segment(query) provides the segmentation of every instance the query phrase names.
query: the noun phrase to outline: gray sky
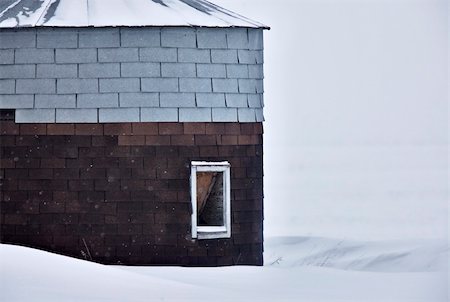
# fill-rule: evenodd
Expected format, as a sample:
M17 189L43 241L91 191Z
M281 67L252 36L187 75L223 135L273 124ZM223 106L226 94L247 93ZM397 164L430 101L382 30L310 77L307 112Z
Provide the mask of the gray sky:
M346 0L244 0L219 0L215 2L271 26L272 30L265 32L265 58L267 131L270 132L272 122L285 129L298 127L297 144L445 144L447 135L447 16L446 1L424 0L420 1L394 0L385 1L367 0L350 1ZM292 143L292 135L278 132L277 143Z
M268 233L288 233L291 228L296 232L321 235L360 237L442 237L446 231L448 193L447 189L448 91L448 44L447 1L423 0L270 0L214 0L215 3L271 26L271 30L265 32L265 207L266 229Z

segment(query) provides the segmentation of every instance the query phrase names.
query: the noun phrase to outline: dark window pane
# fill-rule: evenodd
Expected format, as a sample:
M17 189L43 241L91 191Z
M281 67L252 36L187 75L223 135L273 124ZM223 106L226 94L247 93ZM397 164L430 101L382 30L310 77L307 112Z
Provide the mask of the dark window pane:
M224 226L223 187L223 172L197 172L197 222L199 226Z

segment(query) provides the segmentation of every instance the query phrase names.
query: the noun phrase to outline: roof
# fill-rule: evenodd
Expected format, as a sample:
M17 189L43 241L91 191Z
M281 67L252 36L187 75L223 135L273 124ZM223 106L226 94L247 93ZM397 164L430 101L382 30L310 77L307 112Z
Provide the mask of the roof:
M254 21L204 0L0 0L0 28L37 27L88 27L143 26L179 26L202 27L244 27L269 29L266 25Z

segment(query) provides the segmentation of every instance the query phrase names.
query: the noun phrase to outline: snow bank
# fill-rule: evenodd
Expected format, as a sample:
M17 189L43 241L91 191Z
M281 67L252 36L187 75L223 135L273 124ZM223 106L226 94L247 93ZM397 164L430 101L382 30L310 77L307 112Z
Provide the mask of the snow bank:
M0 300L11 302L34 301L58 302L77 301L102 302L145 301L305 301L389 301L442 302L447 301L447 284L445 273L430 272L412 273L382 273L338 270L322 267L307 267L295 265L288 268L285 261L280 262L285 268L271 266L257 267L193 268L169 267L140 267L106 266L28 248L0 244ZM280 243L278 250L288 252L286 239L272 240L270 251ZM296 240L291 246L301 247ZM290 259L286 253L283 259Z
M446 271L446 261L450 255L445 241L431 240L376 241L369 242L308 237L279 237L265 238L265 265L281 267L314 266L348 270L384 272L421 272Z

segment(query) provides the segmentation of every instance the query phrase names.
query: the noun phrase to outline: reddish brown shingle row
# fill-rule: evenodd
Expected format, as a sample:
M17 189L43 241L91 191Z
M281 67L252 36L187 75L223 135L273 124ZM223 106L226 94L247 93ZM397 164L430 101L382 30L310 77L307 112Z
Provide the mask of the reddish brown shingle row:
M210 134L233 135L257 135L263 133L262 123L124 123L102 124L17 124L13 122L0 122L0 134L5 135L43 135L137 135L175 135Z

